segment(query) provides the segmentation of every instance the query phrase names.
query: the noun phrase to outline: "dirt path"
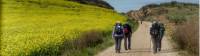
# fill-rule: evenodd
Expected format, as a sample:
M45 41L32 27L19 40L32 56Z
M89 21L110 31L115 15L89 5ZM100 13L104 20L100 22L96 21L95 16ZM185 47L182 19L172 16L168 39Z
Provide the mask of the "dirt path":
M153 54L152 49L153 45L152 47L152 42L150 42L151 40L150 41L149 28L151 27L151 23L149 22L143 22L143 24L140 24L138 29L132 34L132 39L131 48L133 49L126 51L125 52L123 45L123 41L122 44L121 53L117 54L119 53L115 53L114 46L108 48L101 52L96 55L97 56L178 56L178 52L173 49L171 44L167 38L169 38L165 36L162 41L162 48L161 52L157 53L158 54Z

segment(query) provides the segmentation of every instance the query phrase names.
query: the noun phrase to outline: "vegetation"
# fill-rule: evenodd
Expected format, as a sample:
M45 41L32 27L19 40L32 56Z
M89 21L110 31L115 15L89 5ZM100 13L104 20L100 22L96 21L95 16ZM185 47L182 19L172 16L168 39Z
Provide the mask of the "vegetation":
M198 41L199 41L198 37L199 37L198 33L199 35L198 30L199 30L198 27L198 18L194 19L193 19L183 23L182 25L178 25L173 35L174 39L173 37L174 42L175 40L178 45L179 43L179 48L187 50L190 54L191 53L193 54L190 56L198 56L199 48L198 43L199 45Z
M84 4L93 5L104 8L111 9L115 9L113 7L103 0L69 0L67 1L72 1Z
M198 33L199 29L198 25L199 19L198 21L199 13L198 15L199 10L199 6L198 4L186 3L174 2L170 2L172 3L165 3L166 8L168 9L168 13L166 14L168 18L167 18L171 23L175 23L174 27L175 31L173 31L172 38L175 42L176 43L177 43L179 48L182 50L187 50L190 56L198 56L199 54L199 45L198 41L199 41L198 37L199 37ZM161 5L164 6L164 4Z
M145 20L151 21L156 20L158 20L164 23L165 24L167 29L166 30L168 34L172 36L172 40L178 45L180 50L187 50L188 53L189 51L189 55L185 55L187 56L191 55L192 56L198 56L199 54L199 45L198 41L199 41L198 37L199 32L198 34L199 29L198 25L199 19L198 21L199 15L199 4L187 3L185 3L173 1L171 2L164 3L158 4L150 4L143 7L139 10L138 11L143 13L139 13L136 15L143 15L139 17L145 17ZM147 15L147 17L144 16Z
M1 30L2 30L1 37L1 44L0 55L3 56L50 56L48 55L54 56L58 56L64 53L68 53L66 55L78 56L79 54L83 54L83 56L92 55L93 50L98 50L95 48L99 48L103 46L101 45L97 45L100 43L110 45L109 39L107 43L101 42L103 41L107 41L109 38L112 28L115 22L115 21L119 20L120 21L125 22L125 17L119 14L112 10L107 9L94 6L81 4L74 2L67 1L61 0L7 0L2 0L1 5L2 3L2 18L1 23L2 21ZM95 41L90 41L93 40ZM80 52L75 52L78 51Z
M181 15L173 14L168 15L169 18L167 19L176 24L178 24L183 23L185 20L186 22L186 20L185 16Z

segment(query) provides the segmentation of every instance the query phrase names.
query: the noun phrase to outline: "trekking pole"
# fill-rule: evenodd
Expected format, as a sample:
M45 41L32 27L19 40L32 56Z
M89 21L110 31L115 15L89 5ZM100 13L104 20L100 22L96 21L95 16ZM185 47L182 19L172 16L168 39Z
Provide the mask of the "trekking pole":
M150 52L151 50L151 37L150 39Z

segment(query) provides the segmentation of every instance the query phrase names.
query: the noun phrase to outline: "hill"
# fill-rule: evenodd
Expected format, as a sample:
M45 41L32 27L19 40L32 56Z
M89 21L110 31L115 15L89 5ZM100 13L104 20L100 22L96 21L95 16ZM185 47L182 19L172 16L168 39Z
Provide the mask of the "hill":
M197 4L190 3L186 3L173 1L172 2L168 2L159 4L149 4L144 6L138 10L132 10L128 12L127 11L127 15L133 18L134 19L138 20L143 19L149 16L157 16L161 14L168 14L169 11L169 13L179 10L177 9L186 10L191 10L192 12L196 12L197 9L199 5Z
M70 52L69 54L74 51L69 51L71 50L84 49L88 47L97 46L92 44L99 44L98 41L106 38L106 36L111 36L107 33L111 33L112 27L115 22L116 21L120 21L124 22L125 21L125 17L120 15L114 11L110 9L107 9L95 6L88 5L82 4L76 2L60 0L2 0L1 4L2 6L1 31L2 29L1 38L1 46L0 55L3 56L50 56L48 55L55 56L60 56L64 50ZM80 44L71 44L73 43L77 43L76 41L74 42L72 41L79 39L83 37L88 38L91 34L92 33L91 39L88 41L77 42ZM77 55L82 53L86 51L84 51L78 50L80 51L73 55ZM97 41L88 42L92 40L96 40ZM102 34L102 38L98 37L99 35L101 36ZM72 43L70 44L64 45L67 43ZM85 45L82 43L86 43ZM87 53L84 55L88 55ZM84 45L79 45L82 44ZM76 47L79 46L81 47Z

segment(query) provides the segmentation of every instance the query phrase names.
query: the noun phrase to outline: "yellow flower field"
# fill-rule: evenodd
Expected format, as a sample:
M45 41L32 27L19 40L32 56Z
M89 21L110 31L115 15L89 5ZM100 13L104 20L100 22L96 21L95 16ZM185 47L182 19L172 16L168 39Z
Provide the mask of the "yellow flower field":
M96 29L103 31L108 31L112 30L113 24L114 26L115 21L119 20L124 22L126 18L116 13L115 11L98 7L87 5L80 4L78 3L61 0L41 0L43 1L37 0L3 0L1 4L2 4L2 15L1 24L2 22L1 29L2 30L1 37L1 48L0 52L1 56L20 56L29 55L36 51L36 52L40 52L41 49L46 49L51 48L54 50L48 50L54 52L60 51L58 49L61 44L66 40L69 40L73 38L77 38L82 32L91 30Z

